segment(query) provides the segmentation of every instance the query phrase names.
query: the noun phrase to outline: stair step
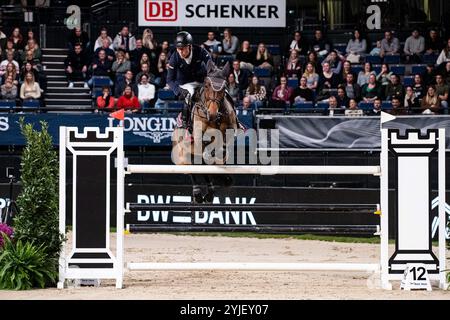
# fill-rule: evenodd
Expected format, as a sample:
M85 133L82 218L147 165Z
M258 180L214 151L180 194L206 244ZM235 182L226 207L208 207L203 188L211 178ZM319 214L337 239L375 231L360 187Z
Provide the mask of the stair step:
M68 100L72 101L75 99L91 99L91 97L90 93L84 93L86 92L79 93L75 92L71 93L66 92L60 93L51 93L47 92L45 96L46 96L46 99L55 99Z
M68 85L66 82L64 86L47 86L46 92L49 93L61 93L59 94L66 93L70 93L68 94L75 93L83 93L90 94L90 89L85 89L83 86L83 85L77 87L77 86L72 87L74 88L68 88L67 85Z
M42 61L43 63L48 62L64 62L67 56L68 55L43 55L42 57Z
M45 101L46 105L50 106L57 105L61 105L68 106L66 105L90 106L92 105L92 99L72 99L68 100L60 99L45 99Z
M64 61L46 61L42 62L43 66L49 68L49 67L53 69L64 68Z
M47 75L47 80L54 81L66 81L67 79L65 75L66 74L61 74L63 75Z
M57 53L67 53L70 51L66 48L43 48L40 50L44 53L48 53L52 54Z
M59 76L64 76L65 78L65 70L63 68L59 69L52 69L46 68L44 71L44 72L47 76L47 77L52 75Z
M68 83L67 79L62 79L64 80L49 80L47 83L47 87L60 88L68 88ZM82 82L76 81L78 82L74 82L74 88L83 88L84 86L84 82Z
M92 113L94 109L90 106L80 105L56 105L58 104L52 105L48 105L44 108L41 108L41 110L49 110L46 112L74 112L72 113L87 112Z

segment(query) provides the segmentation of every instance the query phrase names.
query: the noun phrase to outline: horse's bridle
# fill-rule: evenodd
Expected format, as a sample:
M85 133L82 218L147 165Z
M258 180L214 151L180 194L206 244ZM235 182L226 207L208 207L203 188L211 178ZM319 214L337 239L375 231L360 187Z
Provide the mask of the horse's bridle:
M221 121L223 115L226 114L226 109L223 100L216 98L217 97L211 98L203 99L203 96L202 99L196 104L200 109L205 116L198 114L196 115L210 122L209 114L208 110L211 103L216 103L219 107L215 121L216 124L219 125ZM213 85L213 81L209 78L205 78L210 81L212 91L215 93L221 92L224 88L226 84L226 81L223 82L221 86L217 90ZM203 90L205 90L204 87Z

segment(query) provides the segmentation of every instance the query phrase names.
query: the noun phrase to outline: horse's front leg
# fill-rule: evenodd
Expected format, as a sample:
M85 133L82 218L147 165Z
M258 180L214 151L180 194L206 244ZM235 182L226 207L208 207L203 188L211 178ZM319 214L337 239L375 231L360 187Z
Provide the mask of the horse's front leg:
M205 175L205 179L207 183L207 192L203 198L204 202L207 203L212 203L214 199L215 194L215 190L213 182L213 176L211 175Z
M197 176L193 174L190 174L190 176L192 184L192 203L196 204L201 203L203 203L203 197L202 193L201 188L198 182Z

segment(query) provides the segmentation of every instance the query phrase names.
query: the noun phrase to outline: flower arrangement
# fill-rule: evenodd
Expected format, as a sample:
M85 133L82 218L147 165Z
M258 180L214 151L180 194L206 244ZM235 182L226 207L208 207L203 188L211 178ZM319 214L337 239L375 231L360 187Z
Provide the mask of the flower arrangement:
M4 242L2 234L4 233L7 237L11 239L13 233L13 229L9 226L3 223L0 223L0 249L3 248Z

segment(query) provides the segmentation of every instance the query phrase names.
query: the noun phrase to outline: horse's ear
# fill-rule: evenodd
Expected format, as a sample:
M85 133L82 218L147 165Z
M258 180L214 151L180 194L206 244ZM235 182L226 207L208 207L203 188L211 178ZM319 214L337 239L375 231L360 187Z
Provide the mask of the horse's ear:
M209 74L215 71L216 69L216 67L213 61L212 60L208 60L206 68L207 70L207 74Z
M228 63L227 61L224 67L223 66L222 72L221 72L224 79L227 79L228 75L231 73L231 69L229 61Z

